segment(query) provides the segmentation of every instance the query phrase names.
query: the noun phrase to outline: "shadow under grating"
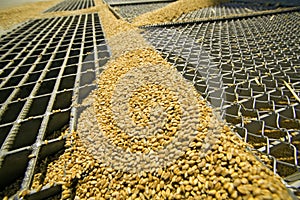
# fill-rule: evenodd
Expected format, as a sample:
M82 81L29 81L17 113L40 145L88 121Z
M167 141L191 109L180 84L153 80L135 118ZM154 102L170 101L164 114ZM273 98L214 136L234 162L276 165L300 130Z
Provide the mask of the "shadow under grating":
M90 8L95 6L94 0L65 0L60 3L50 8L43 12L46 12L44 13L50 12L67 11L72 11L77 10Z
M299 102L293 94L300 95L300 75L299 24L300 16L298 12L292 12L287 14L278 14L271 16L263 16L252 18L206 22L198 22L182 24L173 24L144 27L143 35L159 52L181 72L186 79L192 81L197 90L220 112L222 117L235 126L236 130L244 140L260 151L274 157L275 165L274 171L284 178L300 170L299 144L298 146L300 131L299 123L300 117Z
M36 162L40 155L46 156L56 152L63 147L64 142L60 139L61 130L67 126L77 109L72 108L72 103L79 103L96 86L94 81L102 66L106 63L110 56L101 26L98 14L85 14L65 17L61 17L29 21L6 35L1 36L0 41L1 46L0 67L0 141L1 148L0 163L0 189L2 190L18 178L25 176L20 187L24 189L29 188ZM44 141L53 139L49 143ZM60 131L57 136L55 131Z

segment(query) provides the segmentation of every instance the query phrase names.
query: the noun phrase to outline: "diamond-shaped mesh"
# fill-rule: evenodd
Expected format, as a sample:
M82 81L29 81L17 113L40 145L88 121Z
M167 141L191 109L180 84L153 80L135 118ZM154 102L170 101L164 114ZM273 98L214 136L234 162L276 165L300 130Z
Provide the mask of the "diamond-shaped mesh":
M260 3L254 2L243 3L241 2L239 3L235 2L231 2L229 3L225 3L215 6L204 8L191 12L184 14L177 19L179 21L184 21L195 20L205 18L218 17L232 15L250 13L254 13L252 12L267 10L274 9L275 7L274 5L264 6L263 7Z
M161 3L170 2L177 1L175 0L104 0L104 2L105 2L112 6L129 5L146 4Z
M127 5L117 6L115 6L113 7L116 12L120 14L120 16L121 16L127 20L130 21L137 16L163 7L169 4L170 3L148 3L146 4Z
M168 61L174 64L184 77L192 81L197 89L215 108L219 110L224 119L234 125L235 129L244 140L252 145L257 149L274 157L275 170L283 177L295 173L300 167L299 163L300 112L300 106L296 96L300 94L300 61L299 34L300 16L298 12L244 19L193 23L163 26L144 27L144 36Z

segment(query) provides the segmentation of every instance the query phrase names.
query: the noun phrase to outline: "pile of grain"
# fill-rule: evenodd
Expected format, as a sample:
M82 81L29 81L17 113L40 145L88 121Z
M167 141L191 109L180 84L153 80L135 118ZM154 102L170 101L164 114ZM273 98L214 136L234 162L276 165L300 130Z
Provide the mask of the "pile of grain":
M63 11L47 13L41 13L46 9L60 2L62 0L54 0L50 1L31 3L25 4L17 7L1 10L0 11L0 30L4 31L10 29L16 25L27 20L37 18L45 18L65 16L98 12L101 18L102 25L106 31L106 35L108 38L117 34L134 29L135 30L140 26L159 23L171 22L179 17L183 14L201 8L218 4L221 0L212 0L208 1L200 0L179 0L166 6L162 8L139 16L134 19L132 24L119 19L116 19L113 14L109 11L108 7L100 0L95 0L96 6L91 8L74 11Z
M245 150L245 146L230 129L219 121L204 101L197 97L196 105L199 111L199 122L196 135L189 142L183 153L171 162L156 168L138 171L134 173L125 168L115 167L114 158L107 156L112 162L101 162L95 153L101 153L102 148L91 148L91 144L100 142L111 141L116 147L132 153L141 152L147 153L146 149L153 150L159 150L159 146L169 145L165 142L173 138L168 136L169 132L165 130L166 140L157 140L158 147L150 140L139 147L140 139L131 140L129 135L119 130L113 117L111 99L117 84L131 69L149 64L162 66L162 71L169 70L172 74L172 67L155 52L151 48L129 52L109 62L106 69L102 74L98 82L99 87L90 98L93 98L92 105L82 113L79 123L78 133L74 133L68 139L66 144L67 148L64 154L57 160L48 165L46 177L43 182L35 180L40 183L33 186L40 188L39 184L49 184L58 183L63 185L63 200L72 197L76 199L107 199L111 198L122 199L211 199L215 198L220 199L291 199L280 179L264 166L249 152ZM137 97L136 101L128 100L133 114L129 116L138 123L143 123L143 117L136 120L136 115L145 114L148 120L147 111L141 112L140 100L137 96L153 97L151 91L161 87L143 86L133 94L132 98ZM162 93L158 93L157 97L161 97L161 103L175 103L170 114L175 118L183 116L175 104L180 99L173 96L171 92L166 90L164 99ZM188 89L197 96L195 89L190 85ZM99 127L104 134L99 139ZM86 142L92 138L91 143Z
M159 76L158 72L164 75L177 73L173 67L169 64L143 40L135 27L126 22L115 19L104 4L97 0L97 6L103 27L114 56L97 81L98 87L88 99L91 104L80 116L77 132L73 132L67 139L65 152L56 160L48 164L45 178L36 173L31 189L39 190L44 184L62 184L62 199L143 199L255 199L291 199L280 178L276 176L253 156L250 152L246 151L245 144L239 140L235 134L214 115L210 107L201 99L192 85L174 75L173 87L164 82L164 78L148 77L159 81L151 84L142 84L135 88L130 84L135 82L135 69L148 67L153 70L153 74ZM171 21L183 13L201 7L210 5L214 2L208 2L192 0L180 0L163 9L149 13L135 19L135 26ZM132 160L135 154L142 155L161 151L164 147L172 144L169 158L163 157L157 158L168 162L160 162L152 167L151 163L156 163L156 160L145 160L146 168L141 168L140 161ZM133 129L138 131L132 135L126 130L133 130L130 123L118 124L123 117L127 117L141 127L151 127L151 122L156 121L152 125L161 124L151 135L143 134L143 129ZM185 88L191 101L181 100L183 94L172 89L181 87ZM134 89L127 100L127 105L116 100L128 97L127 90L120 90L121 86ZM126 156L120 159L118 154L111 154L114 150L107 147L105 143L112 145L120 152L127 152ZM196 127L181 126L186 119L196 123ZM158 105L162 108L163 115L159 109L156 113L151 110ZM174 139L185 136L189 138L173 143ZM129 114L120 110L114 110L119 103L123 111L127 110ZM187 111L191 112L191 118L184 116ZM180 135L180 127L185 130L184 134ZM123 165L127 160L129 165Z
M107 41L108 45L110 48L112 55L112 59L118 58L119 57L127 52L131 51L145 48L150 47L150 46L141 35L138 30L130 29L132 30L121 32L122 33L113 34Z
M138 26L136 27L147 25L162 23L171 22L178 19L181 15L198 9L210 6L212 6L225 1L215 0L179 0L166 6L160 9L147 13L144 14L137 17L132 21L133 25Z
M101 2L101 0L96 0L96 5L100 5L99 13L101 20L102 25L105 31L107 37L109 38L118 34L132 30L132 29L137 30L137 26L138 27L146 25L162 23L171 22L179 18L182 14L202 8L215 5L220 3L226 1L226 0L179 0L169 4L162 8L141 15L133 19L131 24L120 19L116 19L113 14L109 11L108 7Z
M101 0L95 0L96 5L100 7L99 12L98 12L101 19L101 23L105 33L106 37L109 38L116 35L121 33L124 32L132 30L137 30L137 28L132 25L131 24L120 19L115 18L115 17L112 12L108 9L108 6L104 4Z

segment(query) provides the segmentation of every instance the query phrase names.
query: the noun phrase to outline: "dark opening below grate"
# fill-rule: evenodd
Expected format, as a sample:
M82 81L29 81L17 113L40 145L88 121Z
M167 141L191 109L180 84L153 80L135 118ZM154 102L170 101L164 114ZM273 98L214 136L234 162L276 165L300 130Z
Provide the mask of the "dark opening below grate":
M169 62L173 63L186 79L192 81L197 89L216 109L220 110L222 117L235 126L236 130L245 141L251 144L257 149L274 157L275 171L283 177L290 175L300 169L299 141L300 129L300 105L286 84L290 86L295 93L300 97L300 49L299 24L300 16L298 12L232 20L222 20L218 21L154 26L145 27L143 35Z
M32 178L37 159L56 152L63 147L63 141L59 138L60 130L68 124L76 114L76 108L72 108L72 103L78 103L96 86L94 82L97 73L109 58L110 54L106 45L98 14L87 14L36 20L30 21L0 38L0 142L1 146L0 163L0 190L19 178L23 176L21 188L28 189ZM59 131L58 135L55 131Z
M43 12L50 12L67 11L72 11L76 10L85 9L95 6L94 0L65 0L60 3L50 8Z

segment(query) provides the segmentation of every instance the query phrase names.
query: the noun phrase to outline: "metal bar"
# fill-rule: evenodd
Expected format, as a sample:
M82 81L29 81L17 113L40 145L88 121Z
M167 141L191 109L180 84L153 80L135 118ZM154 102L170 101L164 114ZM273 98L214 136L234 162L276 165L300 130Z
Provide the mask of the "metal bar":
M47 113L51 113L56 96L56 93L51 93L51 97L46 110L46 115L43 119L35 144L42 144L46 130L50 115L48 114ZM68 59L71 49L74 40L78 29L80 24L78 23L77 23L72 36L71 41L67 49L66 55L63 63L60 69L60 71L57 77L57 80L54 87L53 91L58 91L59 86L61 83L61 79L65 68L67 64ZM30 161L23 180L21 187L21 189L29 189L31 183L32 177L37 161L37 159L31 159ZM74 21L74 17L73 17L71 22L65 32L61 39L62 42L64 38L67 34L70 29L70 24ZM83 56L84 40L82 42L81 51L79 59L79 63L81 63L81 60ZM38 155L40 150L40 146L39 146L35 149L33 149L33 155L39 156ZM87 20L87 15L85 15L84 31L83 34L82 38L84 38ZM80 16L78 20L79 22L82 16ZM80 70L77 71L80 72Z
M112 13L117 19L124 19L114 10L116 9L114 9L109 5L111 4L107 4L109 9Z
M40 26L40 24L38 23L34 23L23 31L22 32L22 33L17 35L17 36L13 38L8 40L9 41L5 43L0 47L0 51L1 50L5 49L8 45L13 44L15 45L13 46L19 46L23 40L29 38L30 34L27 33L31 33L37 31L36 28ZM13 50L11 47L10 50L4 54L2 56L1 54L0 60L2 60L5 56L10 54ZM6 39L8 35L4 35L0 40L0 42L1 42ZM29 42L27 46L23 48L23 51L25 51L29 44ZM21 31L20 28L16 30L14 31L17 32ZM44 25L47 24L44 20Z
M22 54L26 52L29 46L31 46L32 43L31 42L27 42L29 43L23 48L22 49L14 59L16 59L20 58ZM17 71L19 67L23 65L24 62L25 64L26 59L23 59L15 68L11 73L6 79L7 82L11 76ZM42 39L40 39L40 35L41 36L43 32L41 32L31 41L38 41L40 42L36 44L37 47L46 36L42 37ZM14 63L12 62L9 63L9 64L4 67L5 68L0 69L0 75L8 68ZM14 47L18 45L25 40L28 36L27 34L27 37L23 38L16 44L15 43ZM1 61L3 57L12 51L13 51L14 48L10 48L9 52L5 53L0 59ZM49 22L49 20L45 20L43 24L44 25L48 24ZM6 82L2 82L0 85L0 88L2 88ZM31 50L28 55L29 57L33 52L33 50ZM2 49L4 49L5 46L8 46L6 45L4 45ZM52 20L51 24L55 23ZM35 28L35 24L33 27ZM31 29L28 30L32 31ZM40 26L39 24L38 26Z
M99 73L99 66L104 65L110 55L105 42L99 17L96 13L83 15L48 19L53 23L49 23L43 19L36 21L41 26L37 26L37 29L42 28L41 32L33 32L30 38L38 37L36 35L41 35L38 40L29 46L32 52L25 52L20 58L26 59L28 57L31 59L30 64L23 63L11 76L9 80L2 80L3 87L0 88L0 104L3 117L10 115L11 110L5 111L2 110L5 106L22 101L20 111L13 113L17 120L0 120L0 128L5 131L6 137L1 142L2 147L1 152L1 164L4 168L0 169L1 174L4 174L7 167L6 159L8 155L12 159L19 155L25 155L23 167L25 175L22 184L21 189L29 189L35 168L37 165L37 159L49 153L49 147L55 147L57 151L63 147L62 137L54 136L52 132L57 130L69 121L72 126L72 113L76 112L72 106L72 98L78 103L78 91L82 89L84 94L89 90L96 86L93 80L85 81L83 77L90 77L91 72L95 74ZM34 141L20 141L20 135L21 133L33 138ZM15 177L8 177L1 181L1 187L6 184L12 181ZM92 58L87 60L87 67L82 67L85 63L84 59L88 58L89 52L94 50ZM36 130L29 131L25 129L29 124L35 126ZM52 85L45 89L45 83L51 83ZM89 68L91 62L94 64L95 68ZM34 82L29 80L34 74ZM42 57L28 55L38 55L41 53ZM9 74L5 71L2 77ZM50 148L50 153L56 151ZM53 137L59 137L52 140L49 139ZM11 83L10 79L17 80ZM8 39L14 35L6 36ZM25 76L30 78L23 80ZM20 84L20 88L14 88ZM3 61L3 64L10 64ZM56 122L57 118L62 119ZM10 84L4 84L5 81ZM83 81L83 85L79 84ZM30 157L27 157L30 152ZM1 96L3 93L5 97Z
M77 10L78 10L82 8L83 10L85 8L84 5L82 1L77 1L73 4L74 8L72 9Z
M79 88L80 84L81 72L80 74L82 67L82 61L83 63L82 57L81 57L78 64L78 70L76 75L75 88L73 95L75 98L73 103L76 104L78 103ZM70 121L70 131L71 131L75 130L77 117L77 110L76 106L72 108L72 117ZM80 55L84 54L83 53L84 46L84 42L81 45L80 51ZM86 24L85 22L83 35L85 35L85 30ZM84 36L83 39L84 40ZM94 50L95 52L95 49Z
M115 2L111 1L107 2L110 6L117 6L132 5L142 4L157 3L165 3L174 2L177 0L143 0L145 1L138 0L135 0L131 1L125 1Z
M65 0L48 9L44 11L44 13L49 12L69 11L79 10L82 9L86 9L94 6L95 5L94 0Z
M177 22L157 24L143 26L140 28L155 27L164 27L175 26L179 26L191 24L197 23L196 24L207 22L224 21L230 20L234 20L248 18L252 18L262 16L278 14L293 12L298 11L300 10L300 7L292 7L290 8L282 8L274 10L270 10L260 11L252 13L239 14L235 15L224 16L218 17L214 17L206 18L195 20L181 22Z
M18 130L20 126L20 122L25 118L30 106L31 106L33 98L29 98L26 102L21 112L16 121L18 123L14 123L12 130L6 138L1 148L0 165L0 167L4 158L3 155L8 151L12 144L16 135L17 131ZM52 54L50 61L45 68L45 69L40 76L37 82L29 96L30 97L34 97L36 94L40 86L42 81L45 76L47 71L46 69L48 69L51 63L51 60L54 58L55 54ZM6 101L2 107L0 111L0 116L2 116L5 110L9 103L13 98L19 90L19 87L27 80L28 76L25 75L18 85L17 87L12 93ZM31 72L35 67L35 66L39 61L41 58L40 56L36 61L34 65L33 64ZM54 38L62 28L64 26L60 26L62 27L59 27L54 35ZM51 39L46 46L48 48L51 43ZM57 26L53 26L50 30L54 30ZM49 32L42 38L44 38L51 32ZM43 51L43 53L46 52L46 47ZM61 38L60 43L64 40ZM57 45L56 50L58 50L59 46L58 47ZM59 19L60 22L63 19ZM40 44L42 40L40 40L39 44ZM64 25L66 22L65 20Z

